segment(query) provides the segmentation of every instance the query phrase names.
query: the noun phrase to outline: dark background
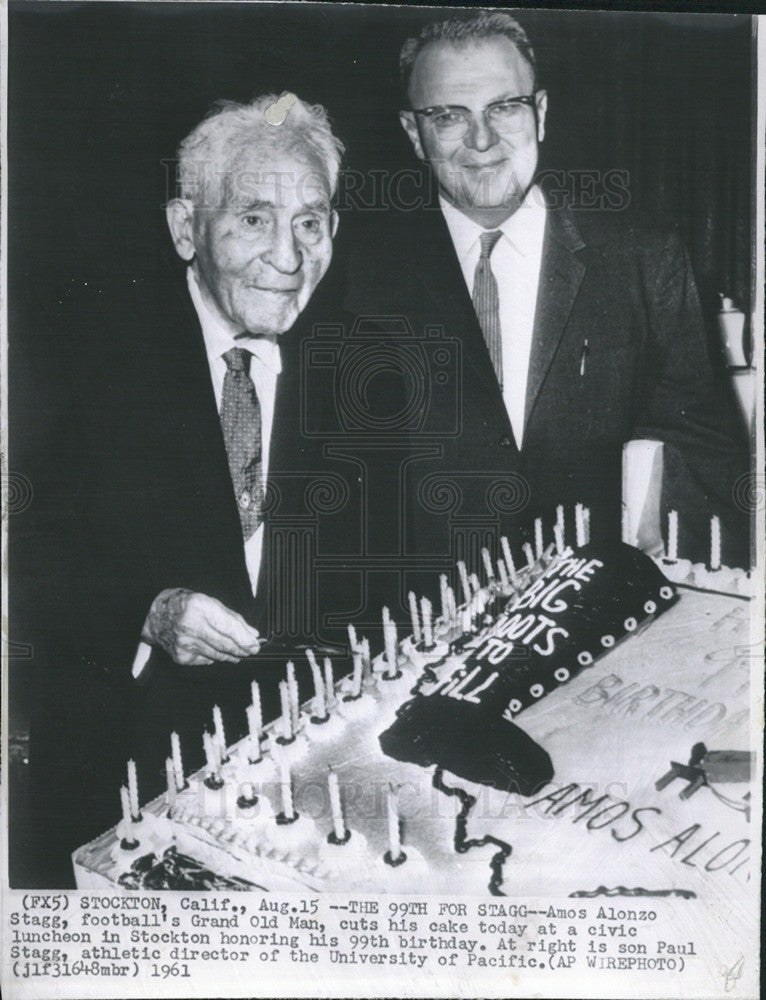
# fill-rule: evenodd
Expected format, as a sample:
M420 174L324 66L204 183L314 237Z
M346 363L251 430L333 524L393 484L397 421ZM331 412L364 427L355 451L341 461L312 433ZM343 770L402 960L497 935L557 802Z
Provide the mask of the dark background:
M326 105L347 148L347 166L369 175L357 202L374 198L370 170L394 172L415 163L395 115L399 102L396 68L400 42L435 12L412 8L338 4L11 4L9 20L9 218L11 306L37 308L69 283L108 274L152 271L170 252L162 206L169 194L175 146L219 97L244 101L264 91L292 90L306 100ZM751 29L749 16L539 10L518 12L537 49L542 83L549 91L548 135L543 148L542 168L626 172L631 207L679 225L705 298L724 291L747 311L750 286L751 114ZM353 197L346 199L341 236L352 224ZM27 331L11 327L11 345Z
M264 91L292 90L305 100L325 104L347 149L346 163L364 185L342 201L335 271L342 274L344 246L361 210L386 210L383 180L417 165L398 123L397 59L401 41L439 13L418 8L336 4L196 4L10 3L8 102L8 288L11 445L9 468L33 483L45 480L45 450L53 438L37 373L53 338L62 336L60 316L68 300L115 277L138 278L174 261L162 207L172 190L175 147L218 98L245 101ZM518 15L537 49L541 80L550 97L541 167L547 171L567 170L564 186L575 196L577 172L625 172L629 207L678 226L689 250L709 319L713 321L717 292L728 294L748 313L751 281L751 92L753 73L749 16L523 10ZM30 697L28 637L12 609L11 706L11 784L17 793L12 831L22 831L26 711ZM11 519L12 540L34 530L35 497ZM45 569L35 565L26 591L33 592ZM19 581L12 543L11 575Z

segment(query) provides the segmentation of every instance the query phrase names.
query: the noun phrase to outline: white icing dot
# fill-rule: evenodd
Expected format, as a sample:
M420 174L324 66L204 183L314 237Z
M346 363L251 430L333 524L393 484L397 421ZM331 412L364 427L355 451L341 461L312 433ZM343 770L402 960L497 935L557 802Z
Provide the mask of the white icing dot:
M530 689L530 693L533 697L537 698L541 697L544 693L544 688L542 684L533 684Z
M665 600L670 600L673 596L673 589L667 586L663 586L660 590L660 596Z
M601 637L601 641L602 645L606 648L611 648L615 643L615 638L611 635L608 634Z
M647 614L653 614L656 610L656 603L650 600L644 604L644 609Z
M583 651L578 654L578 661L581 665L586 666L592 664L593 658L591 654L587 651Z
M521 711L523 706L520 700L516 699L512 699L508 705L508 709L511 713L515 714Z
M555 679L562 683L569 679L569 672L566 668L562 667L557 669L554 673Z
M629 617L624 621L624 626L627 631L633 631L637 626L637 621L634 617Z

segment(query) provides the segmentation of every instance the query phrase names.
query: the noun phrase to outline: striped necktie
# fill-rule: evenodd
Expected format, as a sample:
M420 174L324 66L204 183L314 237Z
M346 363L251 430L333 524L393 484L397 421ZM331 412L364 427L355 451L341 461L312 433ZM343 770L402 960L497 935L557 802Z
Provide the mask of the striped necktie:
M247 349L234 347L223 354L227 369L223 385L220 417L234 491L237 502L244 541L249 539L261 523L261 512L263 496L261 456L261 413L256 391L249 373L251 354Z
M473 303L499 384L502 390L503 382L502 349L499 310L499 303L497 282L491 268L490 255L501 235L499 230L483 232L480 237L481 251L474 275L473 296Z

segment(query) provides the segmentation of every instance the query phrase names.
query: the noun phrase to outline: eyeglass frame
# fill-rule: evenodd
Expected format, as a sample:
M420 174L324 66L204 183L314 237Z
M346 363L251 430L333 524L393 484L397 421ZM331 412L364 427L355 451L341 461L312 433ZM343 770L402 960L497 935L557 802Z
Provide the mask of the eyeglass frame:
M532 109L536 125L538 121L538 103L539 95L545 94L545 90L537 90L533 93L528 95L521 95L504 98L491 102L482 109L481 114L486 118L488 111L495 106L508 103L518 103ZM451 108L467 112L475 119L474 113L471 109L461 105L437 105L419 109L410 109L410 113L423 117L428 121L436 112L443 111ZM470 121L466 126L466 130L459 138L464 138L470 126Z

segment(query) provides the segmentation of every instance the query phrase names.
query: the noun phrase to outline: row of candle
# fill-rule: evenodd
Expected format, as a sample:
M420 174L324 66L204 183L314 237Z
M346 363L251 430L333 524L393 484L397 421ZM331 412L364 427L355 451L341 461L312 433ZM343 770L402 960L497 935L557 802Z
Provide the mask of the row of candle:
M123 818L123 843L126 848L134 849L139 844L134 825L142 821L142 816L138 807L138 794L135 762L131 759L128 763L128 786L121 786L120 792ZM385 855L388 863L399 864L403 859L401 836L401 822L396 789L390 785L386 793L386 805L388 832L388 850ZM351 833L346 824L342 803L340 783L336 772L329 768L327 777L332 823L332 842L339 845L349 842ZM276 821L285 824L290 824L299 818L294 802L290 764L286 754L281 751L279 763L280 812ZM168 785L166 803L170 810L175 805L177 792L177 777L176 764L172 757L167 757L166 764Z
M298 729L300 702L294 663L290 660L286 666L286 680L280 683L282 744L292 741ZM314 653L309 648L307 655L314 683L314 719L324 721L335 700L335 690L332 663L328 657L324 659L324 674L320 669ZM414 593L410 591L409 598L414 641L428 649L434 646L433 606L425 596L418 603ZM248 760L257 764L262 758L263 723L259 685L255 680L251 685L252 704L246 708L248 724ZM203 734L208 772L217 775L226 759L226 740L221 709L213 706L213 735ZM487 599L475 574L469 576L464 561L458 560L457 567L465 599L463 624L470 628L477 611L483 611ZM348 629L354 667L350 691L351 698L361 696L363 672L371 669L370 650L367 638L359 640L353 625L349 623ZM397 628L388 608L382 608L384 640L384 677L397 677ZM507 537L500 539L503 558L497 561L500 591L506 596L519 586L519 578ZM173 794L185 788L179 736L174 731L171 735L171 757L166 759L168 786ZM453 591L444 573L440 578L443 621L455 621L458 611ZM129 761L127 795L130 815L137 821L140 816L134 761ZM575 508L577 545L586 544L589 532L589 510L580 503ZM564 507L559 505L553 531L558 554L564 550ZM497 584L489 551L484 547L481 553L488 584ZM537 518L534 527L537 560L543 555L542 519ZM674 541L677 537L677 513L672 511L669 529L670 540L668 558L673 558ZM536 560L531 544L525 543L523 547L527 561L526 570L531 569ZM713 530L718 532L718 564L720 564L720 526L714 517Z
M721 569L721 525L719 516L712 516L710 522L710 558L709 567L711 571L717 571ZM671 510L668 515L668 522L667 543L665 551L665 560L672 562L678 561L678 514L677 510Z
M279 758L282 817L288 822L295 820L290 765L283 748L295 739L299 728L300 702L294 662L286 664L286 679L280 683L281 735L276 741L282 748ZM324 722L335 703L335 690L332 661L325 657L322 671L311 649L306 652L314 684L312 722ZM519 587L520 580L507 537L500 538L503 557L497 560L497 577L488 548L483 548L481 554L488 585L507 596ZM464 596L460 625L465 632L472 630L475 617L484 612L490 597L474 573L469 575L465 563L458 559L457 570ZM222 714L218 706L213 707L213 735L205 731L203 738L208 776L217 788L222 784L221 768L228 758ZM408 596L414 642L426 649L434 648L435 626L431 602L424 596L419 601L411 591ZM259 685L255 680L251 685L252 703L246 709L248 725L247 759L252 765L262 760L263 721ZM353 669L348 699L361 697L364 673L371 670L370 646L366 638L358 639L353 625L349 623L348 630L353 663ZM178 733L171 734L171 756L166 759L167 799L169 808L175 804L176 794L186 788ZM397 659L398 643L397 628L388 608L382 608L384 644L383 677L391 679L400 676ZM128 831L140 818L135 761L128 761L128 786L120 788L123 818ZM335 836L340 843L347 833L343 819L337 775L330 770L328 778ZM522 571L530 571L544 555L543 522L539 517L534 524L534 548L527 542L522 547L527 561ZM457 626L458 610L453 590L443 573L440 578L442 621ZM398 815L389 792L388 818L389 822L390 857L395 864L401 856ZM577 547L587 544L590 532L590 511L578 503L574 509ZM559 505L553 530L556 552L564 552L564 507ZM672 558L677 541L677 513L670 512L668 558ZM720 565L720 524L713 518L713 540L718 539L717 566L714 551L711 560L712 569Z
M508 596L520 587L519 571L513 558L507 537L502 536L500 540L503 557L497 560L497 576L488 547L481 548L481 555L488 586L504 596ZM459 624L465 632L472 630L476 614L482 614L490 598L481 586L475 573L469 575L464 560L458 560L456 566L464 598ZM411 591L408 596L413 639L417 646L429 649L434 646L434 624L432 620L432 605L424 596L419 603L415 594ZM441 620L454 626L458 624L458 611L453 590L445 573L440 575ZM545 554L542 518L537 518L534 523L535 549L527 542L522 547L526 560L523 571L529 572ZM590 510L581 503L575 506L576 541L578 548L588 543L590 535ZM562 555L565 549L564 526L564 508L560 505L557 509L557 520L553 527L556 554Z

